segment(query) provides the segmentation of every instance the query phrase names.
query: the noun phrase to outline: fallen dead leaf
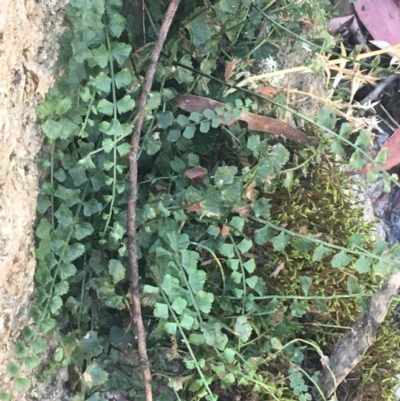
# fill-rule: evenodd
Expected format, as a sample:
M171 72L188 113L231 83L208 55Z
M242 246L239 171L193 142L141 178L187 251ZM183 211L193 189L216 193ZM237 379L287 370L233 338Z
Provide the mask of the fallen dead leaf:
M220 117L220 122L225 125L230 125L239 120L247 122L249 130L264 132L290 139L303 145L311 145L312 141L307 135L288 124L269 117L259 115L252 113L243 113L237 118L232 117L229 121L226 120L222 117ZM225 107L224 103L219 102L208 98L194 95L179 95L177 102L178 107L185 111L202 113L207 109L215 110L218 107Z
M220 233L222 237L226 237L229 233L230 229L229 230L229 226L225 225L223 225L220 231Z
M205 178L206 177L206 173L204 169L200 167L194 167L185 171L185 175L191 180L201 180Z
M186 208L187 211L189 212L193 212L197 211L201 209L201 205L200 202L198 202L196 203L191 205Z
M395 0L358 0L353 4L358 17L375 40L384 41L393 46L400 43L400 8Z

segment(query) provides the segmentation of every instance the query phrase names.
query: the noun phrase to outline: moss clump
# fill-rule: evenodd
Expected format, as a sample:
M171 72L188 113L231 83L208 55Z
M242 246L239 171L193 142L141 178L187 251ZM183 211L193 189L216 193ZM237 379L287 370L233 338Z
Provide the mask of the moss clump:
M276 311L267 320L272 329L271 336L279 337L282 343L297 338L316 341L326 355L330 355L339 339L343 337L368 305L369 297L333 298L351 293L372 294L381 286L384 280L373 273L373 264L369 272L361 274L355 268L356 258L341 268L332 267L332 257L338 250L316 259L315 254L316 244L304 237L293 237L283 250L278 251L270 241L257 248L256 253L265 261L264 266L257 271L258 275L263 277L269 294L292 297L282 301L265 301L264 308L272 309L271 303L275 302ZM354 240L362 238L365 249L371 250L373 246L371 235L372 225L364 221L362 211L355 206L351 194L351 182L340 170L337 166L328 166L324 163L309 165L307 178L300 173L294 176L293 185L290 189L281 186L272 192L262 194L271 204L271 222L276 226L339 246L350 249ZM376 338L364 358L349 376L347 381L339 387L338 392L356 393L362 400L394 400L393 389L394 383L391 379L397 374L399 363L394 359L400 355L400 332L396 329L388 316L379 329ZM318 354L313 349L306 349L302 365L310 374L322 368ZM310 283L307 294L316 296L316 299L293 299L293 296L304 296L303 283Z

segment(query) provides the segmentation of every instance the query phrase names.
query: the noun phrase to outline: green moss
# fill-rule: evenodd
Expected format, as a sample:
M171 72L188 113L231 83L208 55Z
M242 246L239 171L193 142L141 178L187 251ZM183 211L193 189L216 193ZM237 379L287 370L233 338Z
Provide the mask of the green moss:
M283 343L297 337L315 341L327 356L331 354L338 340L344 336L367 305L369 298L354 298L324 299L331 296L349 294L349 282L355 283L363 294L375 292L384 281L371 272L360 274L355 270L354 261L344 268L334 268L331 263L332 255L326 257L319 261L312 260L315 247L312 243L297 238L291 241L283 251L277 252L269 241L257 249L268 262L256 272L265 279L268 294L305 296L300 283L301 275L312 280L308 295L321 296L320 300L298 300L288 299L283 302L269 321L274 335L280 338ZM271 220L277 226L283 227L295 233L299 233L348 248L350 236L360 233L364 236L366 249L372 249L371 233L372 225L365 222L363 218L363 212L355 206L351 194L351 181L336 167L329 167L324 163L311 165L306 179L299 172L294 178L291 189L280 187L272 193L263 193L271 205ZM353 388L361 394L363 400L393 399L393 381L389 379L394 377L400 364L394 360L396 355L400 355L400 334L388 316L379 329L375 340L366 355L350 375L344 386L349 392ZM304 366L308 366L310 371L322 369L316 351L308 350L305 354ZM299 318L294 316L293 309L299 306L299 301L307 312ZM275 275L275 268L285 266ZM270 302L265 302L266 309Z

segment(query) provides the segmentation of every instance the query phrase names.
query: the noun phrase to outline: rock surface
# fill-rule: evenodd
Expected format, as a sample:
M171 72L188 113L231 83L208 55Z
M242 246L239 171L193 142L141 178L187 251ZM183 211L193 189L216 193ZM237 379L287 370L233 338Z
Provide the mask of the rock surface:
M63 11L67 0L0 0L0 193L0 361L0 389L5 390L10 386L9 379L5 373L7 361L13 358L14 351L13 344L27 320L32 296L35 265L34 238L34 228L39 176L37 161L42 142L42 135L35 124L36 117L35 112L36 106L54 82L57 70L58 39L65 26Z

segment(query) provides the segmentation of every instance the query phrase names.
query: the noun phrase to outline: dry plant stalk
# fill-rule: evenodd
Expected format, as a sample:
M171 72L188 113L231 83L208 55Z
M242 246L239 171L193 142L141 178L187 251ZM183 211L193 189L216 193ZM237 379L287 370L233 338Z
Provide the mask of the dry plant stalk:
M136 122L133 129L131 141L131 149L129 155L129 194L127 210L128 220L129 253L130 267L131 307L131 319L137 330L138 351L142 366L142 370L145 398L146 401L152 401L152 393L151 384L152 378L147 354L146 341L146 334L142 319L140 299L138 262L136 232L136 206L138 194L137 182L138 174L138 167L137 162L140 137L144 119L145 109L147 99L153 83L157 63L163 46L174 16L181 0L171 0L164 18L160 31L149 60L149 64L143 84L143 89L139 98Z

